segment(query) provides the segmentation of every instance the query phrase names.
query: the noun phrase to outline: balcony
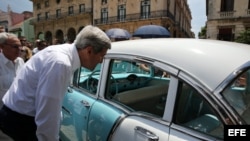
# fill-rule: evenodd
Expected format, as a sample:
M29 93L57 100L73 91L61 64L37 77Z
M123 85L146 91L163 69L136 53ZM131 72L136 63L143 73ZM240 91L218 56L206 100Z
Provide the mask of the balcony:
M129 14L122 18L122 22L136 21L140 20L151 19L167 17L171 19L173 21L175 21L175 17L170 12L166 10L161 10L163 11L156 11L148 13L148 15L146 16L141 15L141 13L133 14ZM112 17L108 17L107 21L106 18L104 23L103 19L94 19L94 25L107 24L115 23L120 22L121 22L121 18L117 17L119 16L116 16Z
M234 13L236 12L232 11L226 11L224 12L220 12L220 18L234 18Z
M81 11L78 9L74 10L70 15L68 11L67 12L63 12L59 14L50 15L50 16L46 18L46 16L42 16L38 18L39 17L33 18L30 22L30 24L33 24L41 22L50 21L59 19L68 17L69 16L76 16L84 14L92 14L93 12L92 13L92 8L85 8L85 11Z

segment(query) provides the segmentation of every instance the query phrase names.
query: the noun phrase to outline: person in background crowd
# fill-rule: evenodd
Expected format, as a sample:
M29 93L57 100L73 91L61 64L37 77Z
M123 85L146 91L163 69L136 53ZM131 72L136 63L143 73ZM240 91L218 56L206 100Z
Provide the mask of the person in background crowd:
M2 100L2 98L11 85L15 77L20 69L24 64L24 62L19 56L20 51L22 46L18 38L15 34L5 32L1 32L3 33L0 33L0 47L2 51L0 54L0 97ZM3 104L1 99L0 102L0 106L1 108Z
M32 51L33 55L38 52L38 47L40 44L41 40L39 39L38 38L35 42L35 46Z
M27 62L32 56L32 52L29 47L25 46L22 46L20 54L20 57L25 61L23 62Z
M74 39L73 38L69 38L67 42L68 43L70 44L74 42Z
M64 43L72 44L74 41L74 39L72 37L70 38L65 39Z
M46 41L38 39L37 41L36 39L36 46L33 50L32 53L33 51L33 55L47 47L48 45Z
M27 40L25 36L20 36L19 39L21 43L22 46L26 46L27 44L26 45L27 41Z
M93 71L97 64L102 62L107 50L111 48L111 42L108 36L100 29L94 26L88 25L79 32L73 44L69 44L53 45L46 48L32 57L24 66L18 74L12 85L3 98L4 105L0 111L0 126L1 130L6 134L10 136L15 140L22 141L59 141L60 114L62 102L68 86L70 85L70 81L75 70L81 66Z
M27 41L26 45L31 51L32 53L33 47L34 49L33 43L32 43L28 41Z
M3 26L0 26L0 33L5 31ZM0 54L1 52L1 47L0 49Z
M61 42L58 38L54 38L53 42L52 43L53 45L62 44L64 42Z
M1 97L0 104L1 108L3 104L2 99L3 96L6 92L12 83L17 73L23 65L24 63L22 59L18 57L20 48L21 48L21 44L19 40L16 35L9 33L4 32L0 32L0 99ZM0 140L3 141L14 141L10 137L5 134L0 130Z
M0 26L0 33L3 32L5 32L5 30L3 26Z
M155 76L168 77L169 75L165 72L157 68L154 68L154 74ZM145 64L139 64L139 68L140 68L145 71L148 72L150 72L150 67L149 67Z

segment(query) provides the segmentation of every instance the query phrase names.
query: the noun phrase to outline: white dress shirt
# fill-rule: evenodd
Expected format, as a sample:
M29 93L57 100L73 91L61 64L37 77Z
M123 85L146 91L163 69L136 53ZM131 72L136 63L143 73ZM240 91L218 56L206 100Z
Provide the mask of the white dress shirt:
M2 99L2 98L7 91L11 85L13 81L20 69L24 64L24 63L23 59L19 57L13 62L5 57L3 53L0 53L0 106L1 108L3 104Z
M36 47L32 50L32 54L35 54L39 51L37 47Z
M35 117L35 121L37 126L36 134L39 141L58 141L59 139L60 115L63 98L70 83L70 79L73 73L76 69L80 67L80 60L78 55L77 50L74 44L64 44L58 45L50 46L40 51L29 60L20 71L13 83L11 87L7 92L3 98L4 104L11 109L19 113Z

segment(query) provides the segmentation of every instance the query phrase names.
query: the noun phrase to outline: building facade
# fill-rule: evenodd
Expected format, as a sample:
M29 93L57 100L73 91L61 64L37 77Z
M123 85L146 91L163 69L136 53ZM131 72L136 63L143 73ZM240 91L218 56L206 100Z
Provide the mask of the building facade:
M214 39L218 40L233 41L240 35L240 33L250 28L250 0L206 0L206 4L207 24L206 22L207 29L206 38Z
M25 36L27 40L31 41L31 43L34 39L34 30L33 25L30 25L30 22L27 22L33 17L33 13L29 11L24 11L21 13L17 13L12 11L10 7L8 5L7 12L3 11L0 10L0 26L4 27L4 31L6 32L10 32L15 34L19 37L21 36Z
M35 27L35 34L37 38L43 38L50 43L51 43L54 37L60 40L67 40L71 42L75 39L76 34L85 26L91 24L97 26L105 31L111 28L122 28L128 30L132 34L139 27L143 25L153 24L162 26L169 30L171 34L171 37L190 38L194 38L194 34L191 30L191 18L192 20L191 12L187 3L187 0L136 0L138 1L130 0L31 0L33 3L33 7L34 19L32 23Z

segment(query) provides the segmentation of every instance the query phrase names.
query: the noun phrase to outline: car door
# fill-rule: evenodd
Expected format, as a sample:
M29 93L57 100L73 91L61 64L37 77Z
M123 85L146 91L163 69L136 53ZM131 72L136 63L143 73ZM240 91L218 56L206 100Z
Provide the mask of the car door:
M91 107L96 100L95 98L82 94L82 92L74 89L68 88L70 89L67 94L66 94L63 102L62 111L62 117L60 133L60 137L62 141L71 140L75 140L84 141L88 139L86 139L87 133L87 129L88 117L89 111Z
M109 97L110 101L114 102L122 107L130 109L125 116L115 128L110 140L115 141L149 141L147 140L156 141L164 141L168 140L169 136L169 130L170 122L163 120L165 106L167 94L169 87L170 80L169 75L162 76L166 73L160 68L155 66L151 63L144 62L133 60L133 56L131 60L127 58L129 57L121 58L124 56L119 56L119 59L115 59L111 60L111 70L113 77L111 80L118 88L114 90L112 85L107 88L110 88L111 95L106 96ZM140 66L145 63L148 69L144 71Z
M71 140L86 141L87 139L87 132L89 113L91 107L96 100L96 93L95 89L97 88L98 78L99 80L100 73L96 75L94 73L96 72L97 68L100 68L100 66L96 66L98 67L92 72L82 67L77 70L74 74L72 87L68 87L68 91L65 95L64 100L62 105L62 109L60 133L60 138L62 141ZM87 80L90 79L92 80Z
M102 73L106 73L105 68L101 70L101 64L99 64L92 72L82 67L77 70L74 74L73 79L73 86L69 87L64 99L62 107L62 117L60 133L60 139L63 141L71 140L82 141L92 140L95 141L104 141L108 140L108 138L112 129L119 119L124 115L122 111L116 108L104 100L99 97L100 87L105 87L106 83L101 83L101 79L105 79L105 77L100 77Z
M223 137L223 123L217 113L213 108L207 98L203 98L201 94L189 84L195 80L183 81L183 78L178 78L179 70L155 60L142 62L142 58L138 61L132 57L128 60L121 58L124 56L119 56L119 59L115 59L110 62L120 62L119 64L115 63L111 70L116 69L122 66L124 74L122 75L120 73L112 74L118 86L118 92L112 93L110 97L111 100L123 106L125 106L131 109L126 115L114 131L111 137L111 141L140 141L153 140L158 141L195 140L221 140ZM141 70L140 69L141 63L145 63L148 68L146 72ZM131 72L137 77L130 78ZM140 68L132 67L135 63ZM128 78L123 79L122 77L126 76L125 74L128 74ZM127 63L131 61L130 65L125 65L124 61ZM161 73L155 73L156 71Z

